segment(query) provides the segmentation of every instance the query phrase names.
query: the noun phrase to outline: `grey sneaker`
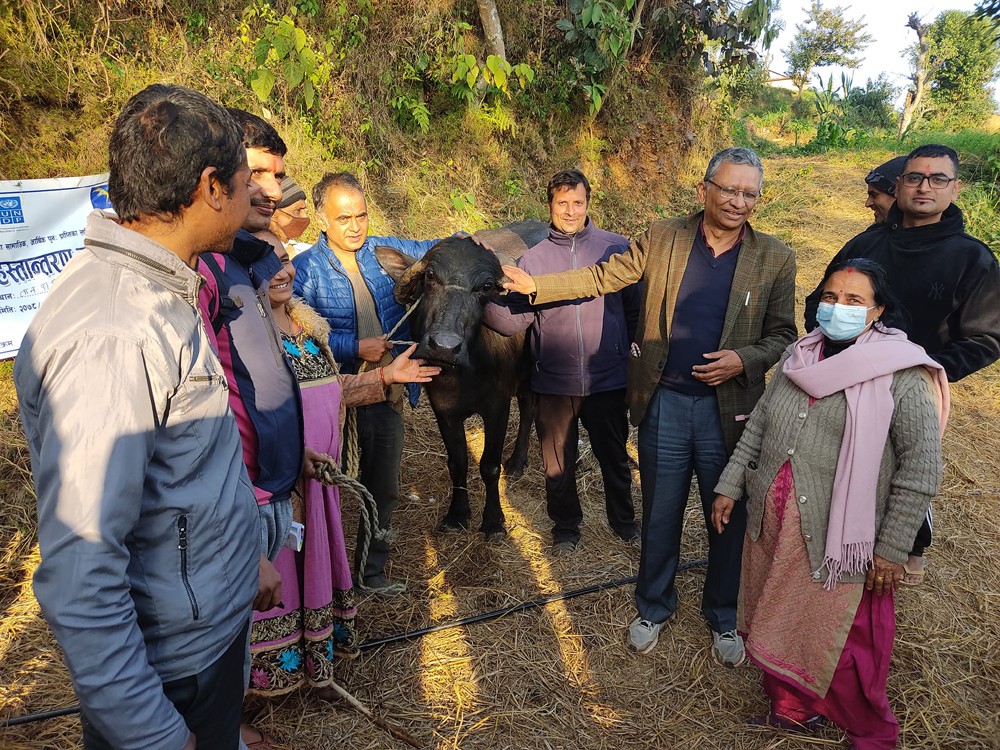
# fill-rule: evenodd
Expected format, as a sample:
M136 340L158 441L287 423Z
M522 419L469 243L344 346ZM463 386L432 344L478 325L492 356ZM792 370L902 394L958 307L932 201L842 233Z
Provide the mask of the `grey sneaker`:
M557 557L567 556L572 554L577 550L578 542L574 541L560 541L553 544L551 552L552 556Z
M660 630L664 627L665 623L655 623L638 617L629 624L627 641L629 648L641 655L649 654L657 644Z
M721 633L712 632L713 643L712 650L713 657L720 665L731 668L737 667L743 664L746 659L745 647L743 638L734 629Z

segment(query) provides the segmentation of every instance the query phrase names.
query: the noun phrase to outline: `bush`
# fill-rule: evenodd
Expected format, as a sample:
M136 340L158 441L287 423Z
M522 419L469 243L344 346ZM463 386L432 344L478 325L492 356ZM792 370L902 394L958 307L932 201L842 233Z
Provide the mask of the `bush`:
M962 209L966 224L965 231L986 243L996 255L1000 256L1000 189L995 183L977 182L963 187L957 202Z
M850 88L844 105L846 120L850 127L861 129L883 129L892 128L895 124L897 116L893 106L898 90L889 83L887 76L883 73L875 80L868 79L866 86Z

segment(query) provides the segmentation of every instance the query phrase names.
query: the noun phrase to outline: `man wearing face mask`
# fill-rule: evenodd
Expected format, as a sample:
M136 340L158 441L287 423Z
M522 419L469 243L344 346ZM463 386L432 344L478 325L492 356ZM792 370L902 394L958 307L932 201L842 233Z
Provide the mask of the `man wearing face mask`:
M905 157L905 164L896 182L896 200L887 213L886 223L876 225L849 241L830 263L830 267L850 258L863 257L876 261L886 269L889 284L903 306L909 323L906 327L910 340L924 347L930 357L942 365L952 383L1000 359L1000 264L985 244L965 232L963 214L955 203L960 187L958 154L948 146L930 144L918 147ZM903 583L916 586L924 576L923 551L931 543L930 521L921 528L907 564ZM805 323L807 331L815 328L821 289L817 288L806 298Z
M309 226L310 220L306 206L306 196L304 190L289 176L285 176L280 185L282 197L278 202L270 223L269 230L282 241L291 258L309 248L310 244L296 241Z

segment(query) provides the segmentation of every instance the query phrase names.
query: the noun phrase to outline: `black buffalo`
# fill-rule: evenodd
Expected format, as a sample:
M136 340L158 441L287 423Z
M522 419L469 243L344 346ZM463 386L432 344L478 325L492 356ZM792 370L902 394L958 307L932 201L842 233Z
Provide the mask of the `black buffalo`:
M498 487L503 446L509 419L511 397L518 398L520 424L512 455L503 465L509 477L520 475L526 463L532 416L523 334L506 338L481 325L484 305L503 292L501 262L511 262L547 235L547 224L525 220L501 229L480 231L476 236L495 250L496 254L467 238L449 238L435 245L420 261L391 248L378 247L376 252L379 262L396 281L395 299L407 306L420 299L409 320L411 332L418 345L415 356L443 366L441 374L425 385L447 452L452 489L451 505L439 528L446 530L468 529L470 512L467 488L468 454L464 423L473 413L482 416L486 441L480 461L480 473L485 486L485 505L480 530L492 541L506 534Z

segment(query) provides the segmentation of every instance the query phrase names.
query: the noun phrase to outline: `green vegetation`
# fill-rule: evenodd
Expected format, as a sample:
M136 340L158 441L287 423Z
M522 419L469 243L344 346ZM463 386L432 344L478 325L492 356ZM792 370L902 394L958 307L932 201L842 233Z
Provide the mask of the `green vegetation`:
M932 71L929 99L924 118L930 122L954 128L960 128L981 123L994 112L995 104L987 85L1000 73L1000 46L997 42L996 31L988 21L960 11L945 11L938 16L928 29L929 64Z
M308 190L326 170L356 171L368 189L374 230L426 236L544 214L544 182L554 170L579 165L594 181L593 210L600 223L629 235L651 218L688 209L694 200L691 186L708 153L732 142L751 145L765 155L784 153L808 155L833 150L863 166L931 139L955 144L965 161L966 198L983 237L996 224L997 137L986 133L954 133L955 119L918 120L901 141L892 137L896 92L884 77L858 86L848 77L819 79L798 95L770 87L756 51L775 34L775 0L671 2L667 0L499 0L505 50L500 56L487 42L477 3L404 0L388 5L368 0L252 0L235 8L226 0L173 0L169 5L126 0L93 3L86 0L28 0L0 5L0 179L97 173L106 169L106 141L114 115L133 92L156 80L192 86L226 104L257 112L274 122L289 145L288 171ZM832 11L816 3L816 27L832 27L842 57L864 42L864 29L826 19ZM932 84L933 96L960 96L971 103L975 97L950 78ZM935 41L939 56L949 46Z
M866 23L862 20L851 20L846 15L846 8L839 6L825 8L820 0L813 0L807 13L805 22L796 26L796 34L786 54L792 79L797 87L800 95L811 80L814 68L823 66L836 65L855 67L860 63L860 54L874 38L866 32Z
M716 105L702 98L707 62L719 73L752 59L761 38L773 37L773 0L750 0L735 7L727 0L700 0L692 4L639 0L500 0L504 53L488 45L477 3L405 0L387 5L368 0L255 0L235 5L225 0L172 0L169 4L124 0L29 0L0 4L0 178L28 178L95 173L106 169L106 139L115 115L130 95L156 81L192 86L225 104L254 111L273 121L290 147L288 170L308 189L326 170L356 171L368 188L375 230L424 236L543 212L543 184L554 170L576 165L587 171L595 186L595 211L605 224L629 233L633 216L642 220L674 202L673 187L684 174L687 149L712 150L728 137L718 126Z

